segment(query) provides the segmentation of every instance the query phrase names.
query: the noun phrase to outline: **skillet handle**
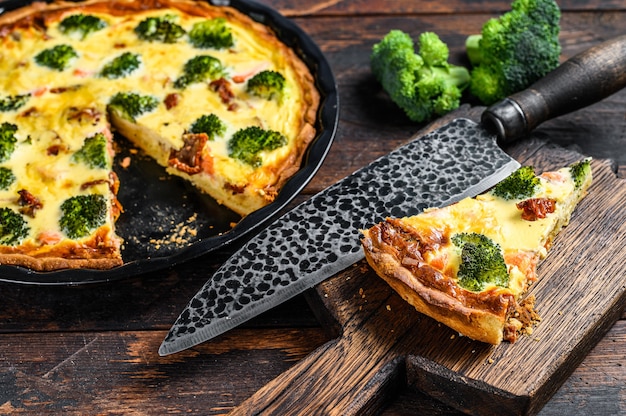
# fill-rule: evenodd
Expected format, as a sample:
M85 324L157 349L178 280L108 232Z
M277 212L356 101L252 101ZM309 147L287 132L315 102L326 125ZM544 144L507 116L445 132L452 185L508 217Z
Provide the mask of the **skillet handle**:
M487 108L482 115L482 123L487 129L496 133L501 144L510 143L526 135L543 122L574 111L597 102L620 90L626 86L626 35L622 35L595 46L571 58L525 90L514 94Z

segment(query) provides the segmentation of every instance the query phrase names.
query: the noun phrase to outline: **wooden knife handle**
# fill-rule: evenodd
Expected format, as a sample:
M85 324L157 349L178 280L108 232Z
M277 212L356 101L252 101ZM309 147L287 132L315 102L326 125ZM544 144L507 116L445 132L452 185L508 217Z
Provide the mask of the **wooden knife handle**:
M483 125L497 134L501 143L509 143L526 135L543 122L587 106L599 101L618 91L626 86L626 35L622 35L595 46L571 58L525 90L512 95L486 109L482 116Z

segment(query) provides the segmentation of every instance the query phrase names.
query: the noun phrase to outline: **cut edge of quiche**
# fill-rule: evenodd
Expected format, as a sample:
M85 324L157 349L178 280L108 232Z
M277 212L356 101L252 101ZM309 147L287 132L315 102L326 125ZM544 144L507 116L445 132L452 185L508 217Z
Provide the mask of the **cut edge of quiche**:
M545 258L554 239L563 227L567 225L576 206L586 194L592 182L590 158L553 172L547 172L535 177L539 180L532 195L519 197L497 195L494 189L473 198L468 198L449 206L437 209L429 209L415 216L402 218L389 218L363 231L362 245L367 261L377 275L383 279L406 301L418 311L475 340L495 345L504 341L515 342L521 334L531 334L533 325L541 319L534 308L534 296L525 296L530 285L537 280L537 264ZM476 282L476 275L486 280ZM490 245L484 250L486 240Z

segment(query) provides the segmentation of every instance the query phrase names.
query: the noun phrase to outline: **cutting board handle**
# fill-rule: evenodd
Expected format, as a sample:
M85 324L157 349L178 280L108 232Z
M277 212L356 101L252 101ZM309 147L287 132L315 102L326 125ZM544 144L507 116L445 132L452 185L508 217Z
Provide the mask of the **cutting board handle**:
M526 135L543 122L590 105L601 100L618 91L626 86L626 34L597 45L571 58L525 90L512 95L486 109L482 116L483 125L497 134L500 142L506 144Z

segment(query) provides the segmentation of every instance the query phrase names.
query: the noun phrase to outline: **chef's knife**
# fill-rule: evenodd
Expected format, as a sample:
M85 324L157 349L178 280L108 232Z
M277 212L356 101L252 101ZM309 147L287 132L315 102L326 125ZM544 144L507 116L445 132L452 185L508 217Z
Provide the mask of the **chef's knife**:
M621 36L575 56L529 88L490 107L483 113L481 125L465 119L457 119L429 134L413 141L352 174L289 211L250 240L224 263L189 302L174 324L159 349L159 355L168 355L188 348L215 337L300 293L360 260L364 257L360 242L360 231L390 216L398 217L415 215L427 207L440 207L487 190L519 167L518 163L500 149L496 142L509 142L525 135L542 122L593 103L626 86L626 36Z

